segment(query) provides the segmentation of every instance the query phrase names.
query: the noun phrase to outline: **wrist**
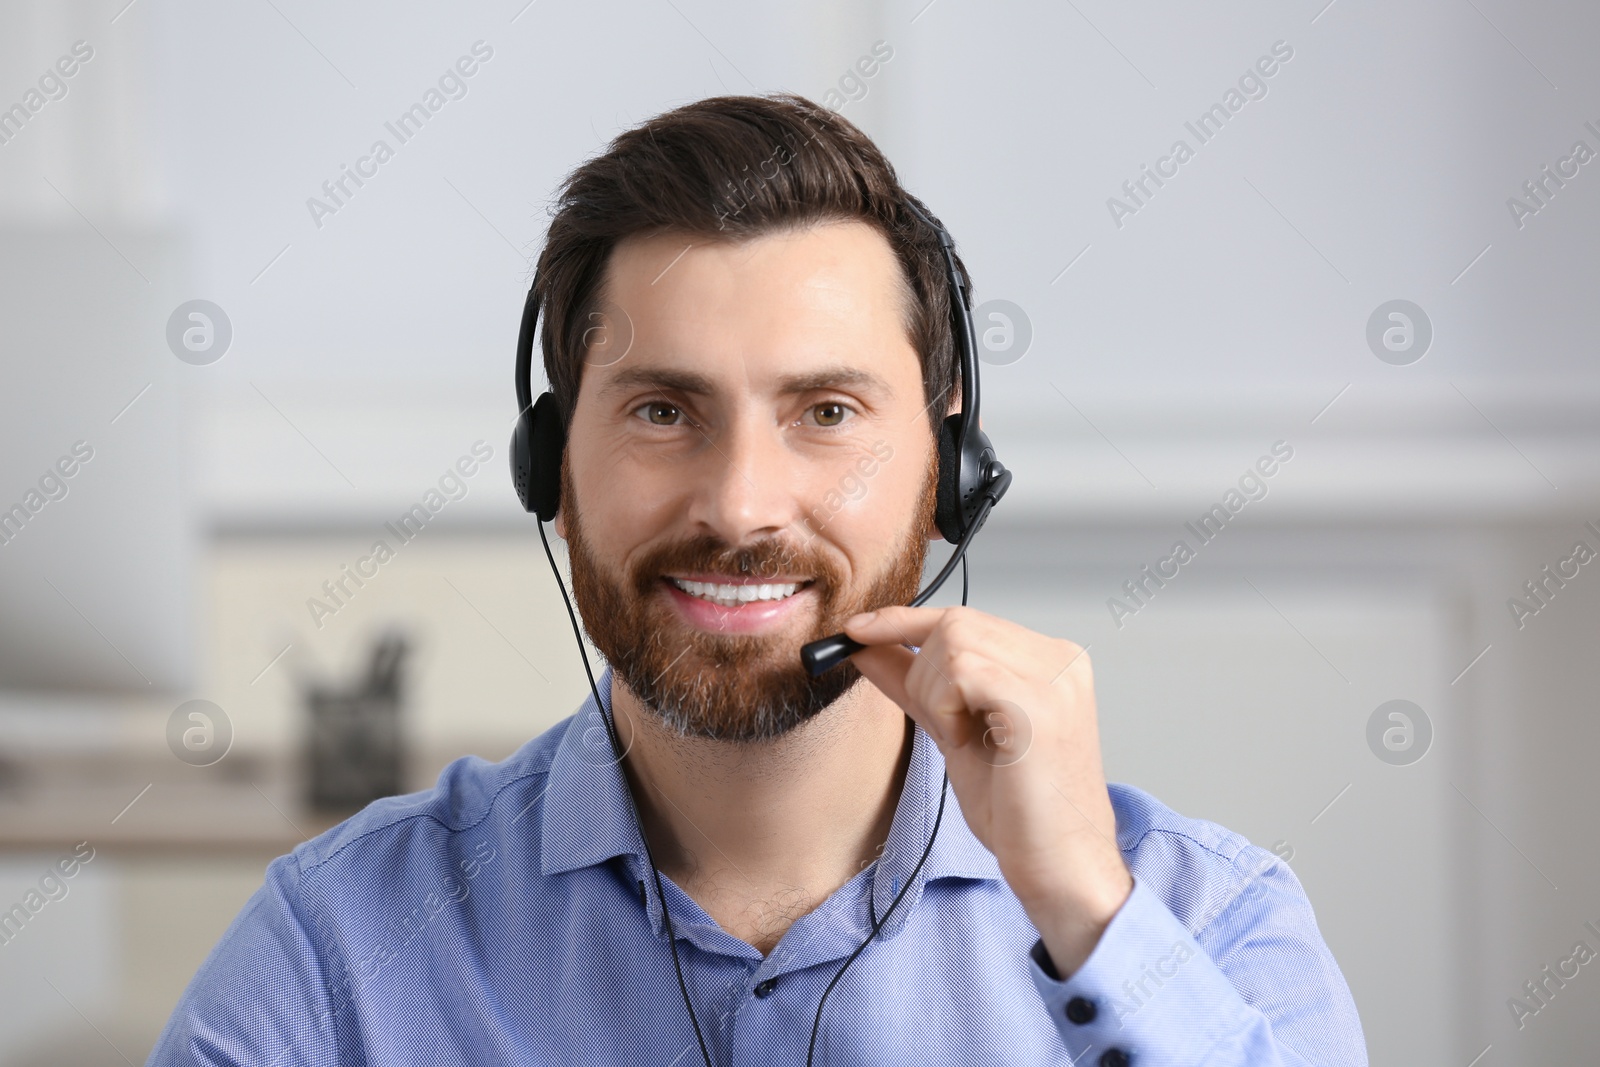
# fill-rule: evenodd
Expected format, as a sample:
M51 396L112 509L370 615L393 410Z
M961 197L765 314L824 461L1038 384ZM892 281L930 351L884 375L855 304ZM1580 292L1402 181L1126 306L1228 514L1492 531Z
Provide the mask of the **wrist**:
M1124 868L1120 878L1110 879L1086 893L1083 886L1054 891L1036 891L1018 898L1040 935L1045 950L1062 980L1076 972L1090 956L1107 928L1130 896L1133 888L1133 877Z
M1087 922L1108 923L1127 899L1133 888L1133 877L1120 853L1105 849L1096 849L1089 853L1080 853L1046 865L1036 865L1028 871L1006 870L1002 863L1002 873L1014 894L1031 916L1036 912L1076 917Z

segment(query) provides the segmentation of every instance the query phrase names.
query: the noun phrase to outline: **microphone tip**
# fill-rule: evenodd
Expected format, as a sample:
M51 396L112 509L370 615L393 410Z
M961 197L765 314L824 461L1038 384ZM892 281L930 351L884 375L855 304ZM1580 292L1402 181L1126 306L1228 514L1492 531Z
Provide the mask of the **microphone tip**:
M810 642L802 647L800 655L803 666L812 677L819 676L841 663L854 653L866 647L841 633Z

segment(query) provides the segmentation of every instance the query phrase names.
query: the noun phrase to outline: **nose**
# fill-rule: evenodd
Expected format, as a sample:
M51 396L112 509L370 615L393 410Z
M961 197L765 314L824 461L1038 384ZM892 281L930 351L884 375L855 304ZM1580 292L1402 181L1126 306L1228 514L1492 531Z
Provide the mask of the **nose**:
M756 415L743 415L708 433L694 481L695 489L689 517L700 530L713 534L729 545L740 546L776 535L795 524L800 510L796 499L795 458L783 442L780 428Z

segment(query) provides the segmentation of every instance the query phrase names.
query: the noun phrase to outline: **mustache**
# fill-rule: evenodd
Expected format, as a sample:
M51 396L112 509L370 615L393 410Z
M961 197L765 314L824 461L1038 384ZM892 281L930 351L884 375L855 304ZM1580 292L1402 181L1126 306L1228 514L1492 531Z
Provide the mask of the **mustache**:
M836 564L823 554L781 537L771 537L743 546L733 546L713 535L707 534L655 547L640 557L633 569L632 582L635 592L642 596L649 594L663 575L674 573L709 573L769 580L790 576L809 578L826 599L842 586L843 576Z

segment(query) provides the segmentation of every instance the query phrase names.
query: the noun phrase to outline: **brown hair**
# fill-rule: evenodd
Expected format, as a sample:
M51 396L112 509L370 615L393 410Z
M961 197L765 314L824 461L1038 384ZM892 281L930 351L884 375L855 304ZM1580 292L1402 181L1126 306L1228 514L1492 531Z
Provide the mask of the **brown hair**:
M600 305L606 266L614 246L626 237L667 232L738 241L819 221L854 220L869 223L886 238L901 267L908 338L920 357L931 425L936 430L960 385L946 269L936 234L906 207L907 200L937 219L899 184L893 167L866 135L839 115L795 94L712 97L671 110L615 137L604 152L570 173L558 197L535 277L544 317L542 344L545 371L565 422L571 420L584 363L583 340ZM970 279L958 256L956 262L970 311Z

